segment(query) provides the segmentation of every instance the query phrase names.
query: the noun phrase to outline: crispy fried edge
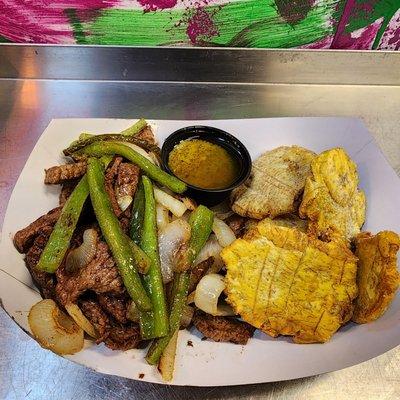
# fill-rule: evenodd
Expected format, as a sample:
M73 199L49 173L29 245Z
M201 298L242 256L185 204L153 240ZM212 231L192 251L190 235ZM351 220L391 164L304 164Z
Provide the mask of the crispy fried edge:
M360 274L370 272L363 270L363 257L360 251L360 246L367 246L369 241L374 245L372 241L376 240L378 241L375 245L380 254L383 259L384 265L376 290L380 291L378 299L372 306L366 308L356 299L352 321L361 324L371 322L377 319L384 314L392 301L400 284L400 275L397 269L397 253L400 247L400 236L391 231L382 231L374 236L367 232L364 232L358 235L355 241L356 245L356 249L355 253L359 260L358 265L357 282L360 291Z

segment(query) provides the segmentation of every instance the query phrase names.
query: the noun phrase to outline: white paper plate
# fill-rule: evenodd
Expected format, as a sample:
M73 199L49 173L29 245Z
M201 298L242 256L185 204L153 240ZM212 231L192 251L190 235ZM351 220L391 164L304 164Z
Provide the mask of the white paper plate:
M285 338L272 339L258 331L246 346L200 340L202 336L194 330L180 332L174 380L171 384L180 385L213 386L258 383L298 378L335 370L356 364L376 356L400 344L400 300L398 295L385 315L374 323L363 325L348 324L336 334L330 342L325 344L298 345ZM219 120L215 121L151 121L161 142L176 129L193 124L211 125L226 130L239 138L247 147L253 159L265 151L281 145L299 145L318 152L337 146L343 147L358 165L362 190L366 192L368 206L365 229L374 232L385 229L400 231L400 190L399 179L387 162L369 133L361 122L354 119L332 118L281 118L276 119ZM43 181L43 169L63 161L60 152L83 131L102 133L119 131L129 126L133 121L108 119L61 119L52 121L40 138L28 160L12 194L5 217L1 243L0 296L6 310L24 330L28 330L27 319L28 310L40 298L24 265L22 256L14 249L11 239L15 232L55 206L58 201L58 187L44 186ZM162 382L156 370L145 363L143 350L133 350L125 352L111 351L103 345L97 346L88 341L85 350L67 358L101 372L136 379L144 373L143 381ZM193 348L187 345L188 339L193 343Z

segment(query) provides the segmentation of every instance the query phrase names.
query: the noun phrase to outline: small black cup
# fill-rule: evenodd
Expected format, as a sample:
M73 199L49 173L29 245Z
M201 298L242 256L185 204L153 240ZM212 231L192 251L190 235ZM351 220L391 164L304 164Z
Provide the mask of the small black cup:
M233 189L237 187L247 180L250 174L252 161L249 153L245 146L236 138L230 134L217 128L205 126L189 126L178 130L173 133L165 140L161 150L161 157L164 169L169 173L174 175L168 165L169 154L177 144L184 140L193 139L199 139L214 143L224 148L236 159L239 166L239 172L236 180L228 187L221 189L206 189L187 184L188 188L186 194L201 204L212 206L220 203L228 197Z

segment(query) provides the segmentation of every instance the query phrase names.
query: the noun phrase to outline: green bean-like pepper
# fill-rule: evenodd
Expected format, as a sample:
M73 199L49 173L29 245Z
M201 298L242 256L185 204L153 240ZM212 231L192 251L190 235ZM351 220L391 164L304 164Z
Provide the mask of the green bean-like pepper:
M61 263L70 245L70 242L84 204L89 194L88 181L86 175L84 175L66 202L62 210L59 218L55 225L53 230L36 266L37 269L50 273L54 273Z
M145 205L145 201L144 190L142 181L140 181L136 192L134 198L131 211L130 229L129 233L132 240L139 246L141 245L142 232L143 228L143 224Z
M92 158L88 160L87 175L91 200L95 214L103 235L110 249L126 288L129 294L140 310L151 310L152 306L151 302L142 284L135 265L133 252L127 237L122 230L118 220L113 212L111 203L104 187L104 172L101 163L98 159Z
M173 293L170 316L169 319L169 331L168 335L154 341L150 347L146 356L146 360L150 365L156 365L164 350L175 333L179 328L183 309L186 303L188 293L189 281L189 275L187 272L183 272L176 275L174 280L172 293Z
M150 268L147 275L144 276L144 282L152 301L153 307L152 312L140 313L140 325L142 338L146 339L162 337L168 334L169 326L167 308L159 259L157 230L156 219L156 209L152 183L148 177L143 176L142 181L145 199L145 206L143 224L143 231L141 241L141 247L150 259Z
M142 131L148 124L146 120L142 118L135 123L135 124L120 132L119 131L119 135L128 136L132 136L136 135ZM82 140L87 139L91 137L96 136L95 134L87 132L82 132L79 136L79 140ZM78 141L73 142L77 144ZM111 134L114 135L114 133Z
M204 246L211 232L214 219L214 213L206 207L201 205L194 210L190 216L189 221L191 228L191 236L189 241L187 254L188 260L188 264L191 266L199 253Z
M147 255L133 240L128 237L127 238L129 243L133 254L135 263L138 271L141 274L147 274L150 268L151 262L150 258Z
M148 124L146 120L142 118L141 117L135 124L120 132L121 135L128 136L132 136L136 135L142 131Z
M152 144L145 140L138 138L134 136L129 136L118 134L109 134L93 135L85 134L85 138L72 142L69 147L63 150L64 156L69 156L76 157L74 153L75 153L89 145L93 143L100 142L106 142L111 141L124 143L122 142L130 143L134 144L144 149L144 150L154 152L159 157L160 150L158 146Z
M79 136L78 140L84 140L94 136L96 135L86 132L82 132ZM75 141L75 143L77 142L79 141Z
M167 345L180 325L183 309L186 303L190 279L190 274L186 271L176 275L173 286L172 293L172 302L169 322L170 326L168 335L153 342L147 354L146 359L148 363L153 365L157 363ZM189 221L191 228L191 237L189 243L188 257L191 265L200 251L204 246L212 230L213 218L213 212L206 207L201 205L191 214Z
M91 144L74 154L100 157L104 155L112 155L117 154L127 159L138 166L143 172L153 180L177 193L182 193L187 189L187 185L177 178L165 172L143 156L129 147L123 144L111 141L106 142L95 142Z
M102 162L104 168L106 169L111 162L113 158L113 156L107 155L100 157L100 161Z

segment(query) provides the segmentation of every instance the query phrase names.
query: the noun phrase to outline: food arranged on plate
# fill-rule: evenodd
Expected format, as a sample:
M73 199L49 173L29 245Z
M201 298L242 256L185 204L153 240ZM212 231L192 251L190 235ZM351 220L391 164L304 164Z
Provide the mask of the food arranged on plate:
M310 174L312 160L317 156L313 152L297 146L287 147L283 146L266 152L252 163L252 179L235 189L232 196L232 210L242 216L258 219L269 217L273 218L277 216L293 213L298 209L298 201L304 189L306 179Z
M357 295L356 273L357 269L357 259L347 247L344 241L326 243L297 229L281 226L268 219L264 219L246 233L243 238L235 240L232 244L223 250L221 254L227 268L226 283L227 296L235 311L246 321L273 337L280 335L292 335L296 343L306 343L325 342L345 323L351 319L353 308L352 303Z
M365 219L366 202L364 192L358 189L358 176L356 166L343 149L333 149L322 153L311 162L311 175L307 177L302 200L299 210L299 217L309 219L309 232L328 241L335 239L352 241L360 231Z
M44 299L31 308L28 318L30 329L40 344L58 354L72 354L83 349L85 334L98 344L102 343L115 351L147 346L146 362L157 366L164 380L172 380L180 330L195 327L206 339L245 345L257 329L273 337L283 335L291 337L295 343L322 343L328 341L339 328L348 322L365 323L376 320L388 309L400 283L397 262L400 239L396 232L384 231L375 234L360 231L365 220L366 202L364 193L359 189L357 167L343 148L335 148L317 154L310 150L291 144L273 149L262 149L263 154L252 162L245 146L234 137L216 128L195 126L181 129L168 137L160 150L150 125L143 119L120 133L100 134L82 133L63 153L67 158L66 163L45 170L44 184L61 186L59 205L14 235L14 245L19 252L25 254L25 264Z

